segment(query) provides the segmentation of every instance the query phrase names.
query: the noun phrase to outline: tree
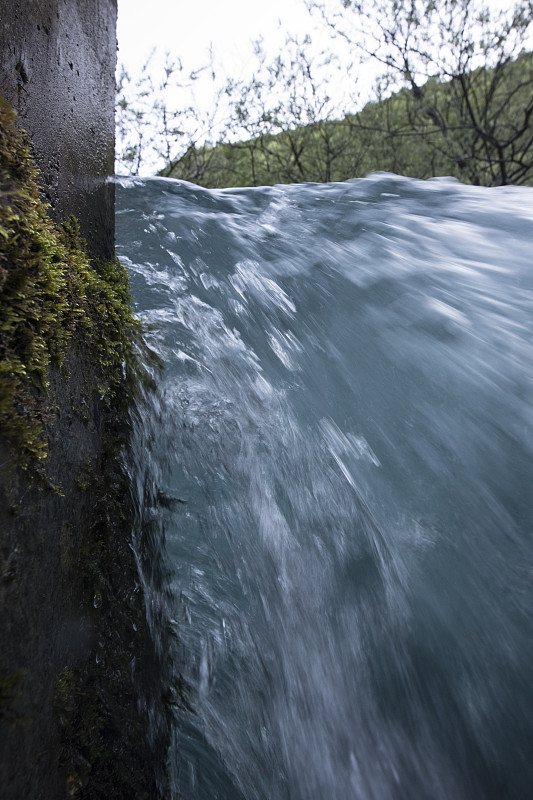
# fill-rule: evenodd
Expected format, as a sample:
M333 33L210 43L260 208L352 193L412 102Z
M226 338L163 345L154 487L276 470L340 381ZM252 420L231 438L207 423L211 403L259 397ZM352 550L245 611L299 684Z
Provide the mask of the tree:
M333 6L325 0L307 0L308 9L319 14L335 36L346 40L361 63L370 59L381 67L382 73L378 83L378 97L383 98L401 89L409 89L403 95L403 110L409 122L408 128L391 128L390 105L382 104L380 111L388 115L375 120L375 130L398 141L403 136L418 141L431 160L446 164L449 171L470 182L491 185L528 182L533 176L533 60L522 51L531 41L533 26L533 1L519 2L507 10L495 11L479 0L341 0Z
M225 88L229 114L226 132L232 132L230 141L221 142L216 148L207 148L203 155L210 160L204 176L209 186L248 185L295 182L336 180L343 177L339 164L350 147L354 158L357 143L349 138L350 122L339 119L347 103L354 104L354 98L330 97L331 81L339 82L342 66L332 52L313 52L310 36L299 39L288 37L282 52L269 60L260 41L255 43L256 68L251 79L229 80ZM190 162L183 161L164 173L187 179ZM189 155L198 158L198 147Z
M421 178L450 174L467 183L490 185L533 182L533 54L525 51L533 35L533 0L523 0L505 11L491 11L479 0L306 0L311 10L318 13L334 37L336 46L318 53L309 37L287 39L283 52L268 58L261 42L255 44L255 67L252 77L217 82L213 59L207 67L188 74L181 64L168 58L159 74L149 64L136 84L122 71L118 86L118 149L122 166L135 174L143 163L166 164L161 173L215 187L290 182L343 180L381 169ZM355 96L359 74L369 73L369 63L374 65L373 97L364 108L354 113L362 98ZM195 87L207 78L210 83L211 103L196 103ZM336 53L339 38L349 43L353 56L351 64L341 63ZM332 99L331 85L349 85L348 97Z
M187 160L192 152L202 143L208 143L215 130L221 135L225 127L217 115L220 99L224 94L225 85L217 83L212 57L207 65L191 71L186 70L181 60L172 58L168 52L159 64L155 49L144 65L138 78L133 79L123 66L119 69L116 87L116 171L137 175L142 166L144 170L176 165L183 159ZM209 92L211 102L200 105L195 98L195 89L203 77L203 92Z

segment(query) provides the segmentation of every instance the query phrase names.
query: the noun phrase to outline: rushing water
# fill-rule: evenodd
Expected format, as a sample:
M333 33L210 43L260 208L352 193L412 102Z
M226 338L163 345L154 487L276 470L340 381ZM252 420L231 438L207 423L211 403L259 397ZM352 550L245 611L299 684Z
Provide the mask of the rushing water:
M143 423L164 504L174 617L180 640L173 657L189 688L193 712L182 711L178 733L179 766L173 788L187 800L499 800L532 797L533 766L533 189L487 190L445 181L423 182L377 174L352 183L209 191L178 181L128 179L118 184L117 251L130 269L136 308L148 325L150 342L164 363L158 406Z

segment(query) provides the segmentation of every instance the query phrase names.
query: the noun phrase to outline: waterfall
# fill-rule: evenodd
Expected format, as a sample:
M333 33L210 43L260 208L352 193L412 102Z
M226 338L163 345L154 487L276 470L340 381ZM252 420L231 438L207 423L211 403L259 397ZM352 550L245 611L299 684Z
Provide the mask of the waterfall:
M210 190L168 179L121 179L117 187L117 252L130 271L136 310L144 322L148 343L162 362L154 408L143 408L135 461L156 474L167 545L169 617L177 636L171 656L188 692L177 723L173 753L175 797L199 800L527 800L533 785L533 258L533 188L476 188L441 179L425 182L380 173L349 183Z

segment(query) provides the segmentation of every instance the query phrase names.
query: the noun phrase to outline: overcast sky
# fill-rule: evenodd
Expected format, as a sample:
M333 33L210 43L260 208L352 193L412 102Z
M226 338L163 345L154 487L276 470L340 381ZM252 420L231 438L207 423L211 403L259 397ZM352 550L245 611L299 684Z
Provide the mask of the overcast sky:
M250 79L258 62L253 53L252 42L262 36L264 49L272 56L281 50L288 34L296 36L301 40L308 32L312 38L311 54L333 49L341 66L339 70L318 75L334 104L343 111L356 110L370 97L372 85L379 70L379 65L368 62L354 73L347 68L353 54L341 37L332 40L324 23L312 17L306 9L304 0L118 0L118 63L126 68L135 82L152 51L158 51L150 66L150 75L163 74L162 65L166 52L183 63L184 75L209 63L208 52L212 45L216 80L210 82L210 70L204 71L192 86L193 105L201 116L216 108L218 116L224 114L223 107L219 108L214 89L222 86L227 78ZM508 9L516 0L484 0L495 10ZM186 108L190 103L177 96L174 102L176 108ZM341 5L340 0L327 0L337 10ZM144 167L149 170L157 166L155 162ZM312 77L317 78L316 66Z
M263 36L266 43L271 44L273 49L282 45L287 32L302 34L313 29L313 22L305 8L303 0L119 0L118 29L119 61L133 71L144 62L152 49L156 47L162 51L168 50L174 55L181 58L188 68L205 63L209 45L213 45L216 60L224 66L228 75L237 74L252 62L251 40Z
M191 88L192 105L198 109L200 115L211 111L216 100L214 92L224 84L227 78L250 79L258 63L253 51L253 41L262 38L264 50L271 56L277 55L290 33L301 40L308 32L312 37L312 52L331 49L331 39L324 25L318 25L306 9L304 0L186 0L118 0L118 65L124 66L134 80L139 77L143 67L154 48L156 53L150 64L150 73L156 77L163 74L162 65L166 52L183 63L185 75L209 63L209 48L212 47L216 78L215 82L210 81L210 71L204 71ZM327 89L338 104L346 93L345 83L352 91L352 84L347 73L337 74L337 79ZM189 101L171 90L167 97L175 108L187 107ZM148 173L164 164L148 159L143 165L143 171ZM221 119L225 116L224 106L220 106L218 112ZM344 47L342 42L336 44L336 49Z
M271 45L272 51L283 44L287 32L302 36L309 31L317 47L331 41L322 27L322 37L317 32L313 20L305 8L304 0L118 0L118 25L119 61L134 72L136 65L141 65L154 47L162 51L168 50L175 56L181 58L187 67L205 64L209 44L213 45L216 60L225 66L228 75L235 75L253 61L250 44L251 40L263 36L266 43ZM484 0L495 10L505 9L514 4L509 0ZM335 7L341 6L339 0L330 0Z

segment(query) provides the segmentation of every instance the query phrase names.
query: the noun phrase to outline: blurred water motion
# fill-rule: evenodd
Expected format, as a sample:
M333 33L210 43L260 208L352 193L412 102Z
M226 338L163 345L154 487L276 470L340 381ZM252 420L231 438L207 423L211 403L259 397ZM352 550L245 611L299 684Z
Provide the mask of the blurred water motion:
M165 512L178 644L174 656L190 688L195 714L183 711L178 734L179 760L174 789L190 800L396 800L529 799L533 784L532 468L533 464L533 189L482 189L440 180L427 183L379 174L353 183L210 191L177 181L128 179L118 185L117 252L130 269L137 308L149 328L149 339L165 365L159 388L161 408L144 419L162 492L181 501Z

